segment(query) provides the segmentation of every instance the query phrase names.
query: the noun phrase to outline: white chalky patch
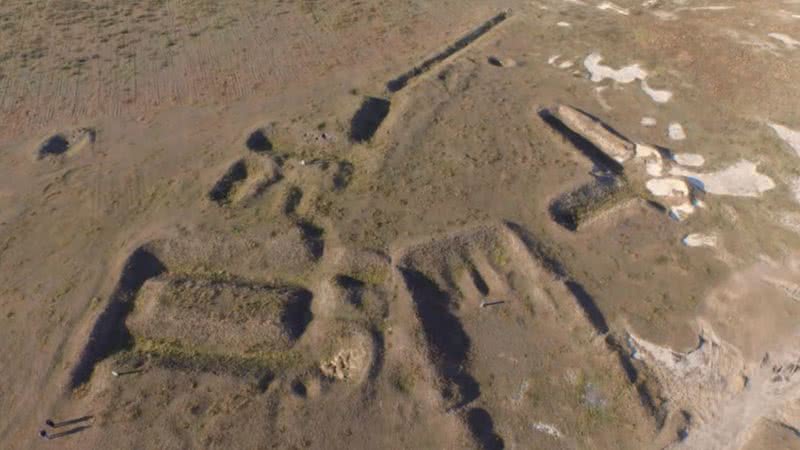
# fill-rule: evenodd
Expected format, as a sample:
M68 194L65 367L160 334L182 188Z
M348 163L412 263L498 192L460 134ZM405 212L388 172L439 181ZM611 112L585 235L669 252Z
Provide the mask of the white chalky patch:
M562 434L554 425L546 424L541 422L537 422L532 425L533 429L540 432L547 434L556 438L561 438Z
M549 58L547 62L549 63L547 64L553 65L558 59L561 55L560 54L558 55L554 55Z
M562 21L557 23L557 26L562 27L571 27L571 24L567 22Z
M679 8L675 10L678 11L687 10L694 11L722 11L736 8L734 6L720 5L713 5L711 6L701 6L685 8Z
M600 64L604 57L597 53L592 53L585 58L584 65L591 75L590 79L594 82L600 82L608 78L620 83L630 83L636 80L640 80L642 90L656 102L661 103L665 103L669 101L673 95L671 91L653 89L646 83L647 72L637 64L627 66L620 69L616 69Z
M654 177L659 177L663 175L663 161L660 152L655 148L651 146L643 144L636 144L636 158L645 159L645 166L647 174Z
M717 236L713 234L692 233L684 237L682 241L685 246L692 247L715 247L717 244Z
M704 165L705 161L704 157L702 155L690 153L679 153L673 155L674 161L682 166L697 167Z
M696 320L700 328L699 346L687 352L680 352L643 341L635 336L630 339L648 368L648 372L659 384L660 392L675 407L691 413L691 423L687 425L685 438L669 448L694 449L744 448L748 446L755 431L767 420L788 424L790 430L796 424L794 408L800 396L800 380L797 362L800 354L795 330L785 333L788 339L766 341L761 337L772 332L768 325L760 327L756 318L772 299L755 299L750 303L756 313L739 321L748 331L758 330L756 344L747 339L741 346L726 342L715 335L712 328L702 319ZM712 317L730 326L730 318L718 313ZM725 300L719 299L725 306L721 311L735 310ZM737 330L733 328L733 334L737 335Z
M613 109L603 96L602 93L604 91L609 87L607 86L597 86L599 87L595 87L595 94L597 98L598 102L605 110L609 110Z
M654 101L658 103L665 103L669 101L673 96L672 92L665 90L660 90L652 89L647 83L645 79L641 79L641 84L642 90Z
M591 81L596 82L600 82L608 78L621 83L630 83L636 80L640 80L646 78L647 74L637 63L617 70L599 63L604 59L599 53L592 53L585 58L584 65L591 75Z
M611 2L606 1L599 4L597 8L601 10L610 10L626 16L630 14L628 10L617 5Z
M778 33L769 33L768 36L772 38L782 42L784 44L791 50L795 49L796 47L800 46L800 41L796 40L789 36L784 34Z
M779 137L783 140L800 156L800 131L796 131L775 123L769 123L769 126L776 132Z
M708 193L718 195L726 195L744 197L758 197L764 192L771 190L776 186L773 180L764 174L758 173L756 164L746 160L742 160L718 172L704 173L693 172L679 167L672 167L670 175L687 177L691 184Z
M663 197L684 196L688 196L690 191L688 184L683 180L676 178L655 178L647 181L646 186L647 188L653 195Z
M790 181L790 188L794 197L795 201L800 204L800 177L797 177Z
M677 20L678 16L675 13L667 11L659 10L657 10L652 12L652 14L661 20L667 21L676 20Z
M793 232L800 233L800 214L792 212L787 211L783 211L775 218L779 224Z
M670 208L670 217L678 221L682 221L684 220L695 211L695 208L691 202L686 202L686 203L676 206Z
M637 142L635 150L635 155L637 158L660 157L660 152L656 148L649 145L643 144L638 144Z
M646 164L646 171L649 176L659 177L663 175L663 163L659 160L657 161L648 161Z
M758 35L746 32L742 32L731 29L724 29L723 32L740 44L751 46L760 51L765 51L775 56L780 57L781 55L778 45L770 41L764 39Z
M702 330L700 345L695 349L686 353L680 353L668 348L644 340L628 331L628 345L635 351L636 359L644 361L653 361L671 372L675 380L683 380L692 375L702 375L710 361L717 359L720 352L720 341L710 328Z
M574 63L571 61L565 61L561 63L557 66L561 69L566 69L572 67Z
M668 135L670 139L675 140L685 140L686 136L685 132L681 124L676 122L674 122L669 124L668 129Z
M498 62L499 62L501 67L510 68L516 67L518 65L517 61L512 58L503 58L499 59L495 58L497 63Z
M641 125L647 127L652 127L656 125L657 125L657 121L655 118L649 117L643 117L640 122Z

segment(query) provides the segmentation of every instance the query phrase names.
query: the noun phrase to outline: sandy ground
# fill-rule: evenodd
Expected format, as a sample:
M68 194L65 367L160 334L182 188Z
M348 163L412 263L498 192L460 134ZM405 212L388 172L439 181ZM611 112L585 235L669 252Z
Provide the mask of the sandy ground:
M182 448L800 449L800 109L800 3L793 0L653 0L429 1L235 0L224 2L171 0L5 2L0 7L0 385L0 448Z

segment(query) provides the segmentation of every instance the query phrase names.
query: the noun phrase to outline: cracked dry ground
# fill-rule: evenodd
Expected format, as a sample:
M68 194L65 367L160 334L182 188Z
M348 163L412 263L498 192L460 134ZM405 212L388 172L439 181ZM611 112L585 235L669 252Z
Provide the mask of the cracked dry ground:
M25 449L57 445L62 448L779 449L800 449L800 112L800 3L794 0L663 0L333 1L88 1L35 3L11 0L0 5L0 403L0 448ZM59 428L46 425L80 417L85 419Z

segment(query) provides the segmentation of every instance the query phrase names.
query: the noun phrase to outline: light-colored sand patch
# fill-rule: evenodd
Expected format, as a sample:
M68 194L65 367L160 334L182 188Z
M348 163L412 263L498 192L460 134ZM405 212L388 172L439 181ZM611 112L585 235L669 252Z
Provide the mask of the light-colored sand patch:
M636 144L636 158L645 160L645 166L647 174L654 177L659 177L663 175L663 161L660 152L654 147L644 144Z
M320 371L327 377L338 380L354 380L358 381L360 375L365 373L369 363L367 351L362 348L349 348L347 349L342 349L329 360L324 362L320 366Z
M646 341L629 332L628 343L633 353L633 357L644 362L655 372L671 402L683 407L692 407L692 412L699 415L698 420L707 420L714 415L713 407L718 405L720 395L731 395L742 388L736 384L744 365L738 351L720 340L709 328L702 331L699 345L694 349L684 353Z
M702 397L722 391L727 392L740 390L741 386L731 382L740 372L743 366L739 352L719 339L707 325L701 323L702 328L699 345L694 349L685 353L672 350L644 340L629 332L628 343L632 349L634 358L644 361L660 375L660 379L666 384L665 388L670 394L670 401L694 403L702 398L695 398L696 390L701 392L708 390ZM720 372L731 377L719 377Z
M670 139L675 140L685 140L687 136L681 124L676 122L674 122L669 124L668 129L668 135Z
M517 392L512 395L511 398L512 402L516 405L519 405L524 399L530 387L530 384L528 380L524 380L521 384Z
M615 4L611 2L606 1L601 3L597 5L597 8L601 10L608 10L613 11L622 15L626 15L626 16L630 14L628 9L622 7Z
M558 59L561 55L559 53L558 55L554 55L549 58L548 59L547 61L549 65L553 65Z
M800 14L793 13L792 11L784 10L785 9L781 9L776 12L777 16L783 19L793 20L794 19L800 19Z
M602 93L609 87L607 86L597 86L599 87L595 87L595 94L599 104L606 110L610 110L613 109L603 96Z
M654 101L658 103L666 103L672 98L673 94L672 92L665 90L660 90L652 89L648 84L644 78L641 83L642 90Z
M737 276L732 278L733 282L707 300L702 315L710 318L697 320L700 331L698 347L686 352L677 351L644 340L632 333L628 334L628 344L633 358L643 362L661 386L661 394L669 401L671 411L685 411L693 417L686 425L682 437L667 448L674 449L739 449L750 440L754 431L763 420L775 420L786 424L784 417L792 417L800 396L800 335L796 323L791 320L792 309L785 309L791 304L773 295L765 295L761 286L764 275L774 276L760 272L757 278ZM780 268L781 280L786 274L790 263ZM711 322L720 327L720 336L714 332ZM770 306L777 303L784 305L777 310ZM787 287L794 293L791 281ZM775 319L788 315L785 321ZM728 339L721 339L722 333L727 334Z
M800 41L797 40L787 35L779 33L769 33L768 36L781 42L785 45L791 50L793 50L798 47L800 47Z
M779 137L783 140L800 156L800 131L796 131L775 123L769 123L768 125L776 132Z
M684 181L678 178L655 178L647 181L646 186L647 188L653 195L661 197L688 196L690 192L688 184Z
M800 234L800 213L791 212L787 211L784 211L773 215L773 219L780 225L787 229L796 233Z
M638 158L644 158L653 157L657 156L660 157L660 153L655 147L645 144L638 144L637 142L635 150L636 152L635 156Z
M509 57L490 57L489 62L494 65L505 68L513 68L518 66L518 62L514 59Z
M591 75L591 81L596 82L600 82L606 79L611 79L620 83L630 83L636 80L641 80L647 77L647 72L642 69L639 64L635 64L616 69L600 64L604 57L597 53L592 53L585 58L584 65Z
M692 247L716 247L718 238L713 234L693 233L684 237L682 241L685 246Z
M761 277L764 281L776 287L781 290L785 293L787 297L795 301L800 302L800 286L796 284L780 279L774 277L766 276Z
M600 64L604 57L597 53L592 53L585 58L584 65L591 75L590 79L594 82L600 82L608 78L620 83L630 83L636 80L640 80L642 90L654 101L658 103L666 103L673 97L673 93L666 90L659 90L651 88L646 82L647 72L637 64L631 65L617 69Z
M684 220L694 213L696 207L690 202L686 202L676 206L671 207L669 214L671 218L680 222Z
M679 167L673 167L670 171L670 175L687 177L690 183L709 194L745 197L758 197L764 192L771 190L776 186L773 180L764 174L758 173L756 164L746 160L742 160L718 172L704 173L693 172Z
M656 17L660 19L660 20L669 21L677 20L678 18L677 14L674 13L669 11L659 10L655 10L657 11L652 11L652 14Z
M653 127L657 125L657 121L655 118L649 117L643 117L640 122L641 125L647 127Z
M682 11L686 10L693 11L722 11L736 8L734 6L722 5L710 5L712 6L707 6L687 7L677 8L676 11Z
M669 448L679 449L730 449L741 448L750 440L757 425L765 419L774 420L781 417L800 397L800 372L798 368L797 336L790 338L784 348L769 349L759 361L747 361L739 349L715 336L709 327L705 326L699 347L687 353L681 353L632 337L633 346L639 351L640 357L654 371L671 403L690 412L693 418L684 438Z
M571 24L567 22L561 21L556 23L557 26L566 28L571 27Z
M698 154L688 153L679 153L673 155L673 160L680 165L684 166L693 167L699 167L705 165L705 160L703 156Z
M790 188L796 202L800 204L800 177L796 177L790 181Z
M540 422L532 424L533 429L540 432L544 433L556 438L561 438L563 435L555 426Z
M766 40L760 35L753 34L745 31L730 29L726 29L722 32L738 43L752 47L759 51L765 51L777 57L781 56L778 45L771 41Z
M571 61L563 61L565 62L561 62L558 66L558 68L562 69L566 69L572 67L574 63Z
M663 175L663 164L660 160L658 161L650 161L646 162L646 171L650 176L659 177Z

